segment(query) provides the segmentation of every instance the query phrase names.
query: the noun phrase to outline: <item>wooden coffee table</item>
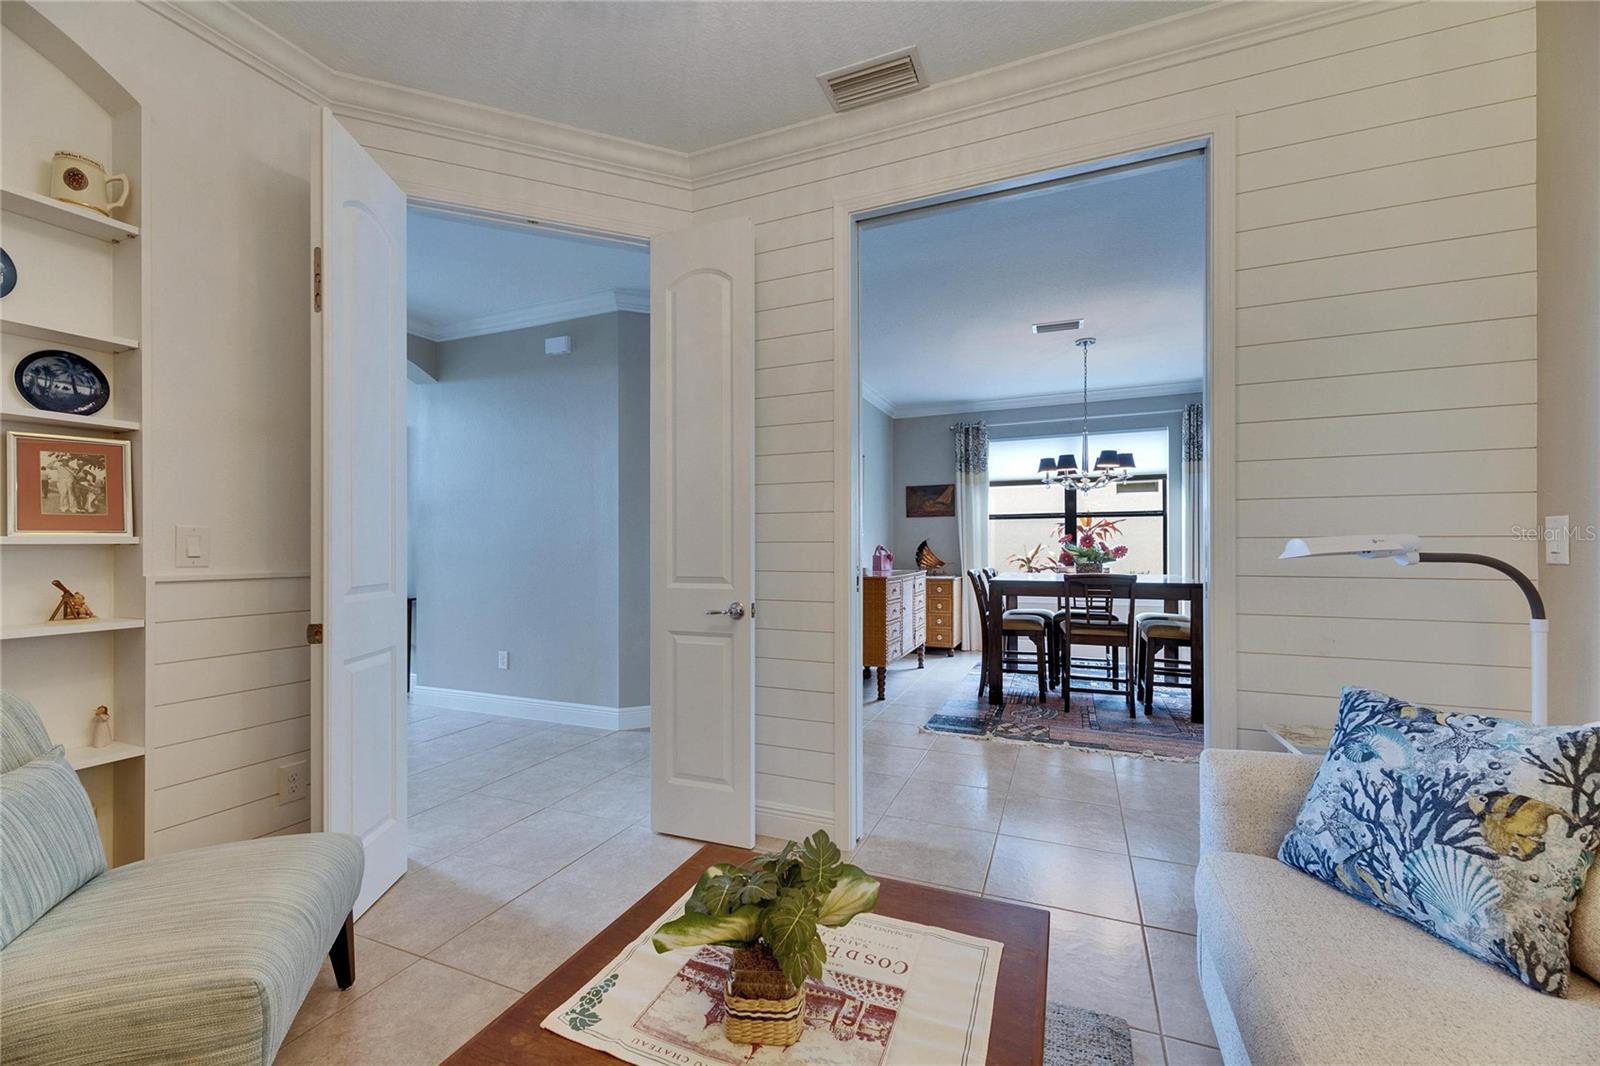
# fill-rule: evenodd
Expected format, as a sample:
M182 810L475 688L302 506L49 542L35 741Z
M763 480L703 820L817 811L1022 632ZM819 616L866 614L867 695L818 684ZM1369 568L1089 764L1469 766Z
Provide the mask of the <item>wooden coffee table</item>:
M1042 1064L1048 955L1049 916L1047 911L884 878L876 913L1003 942L987 1056L990 1066ZM613 1057L540 1028L544 1018L586 984L696 882L707 866L718 862L741 863L754 853L712 844L701 849L446 1061L457 1066L485 1066L489 1064L589 1064L617 1062Z

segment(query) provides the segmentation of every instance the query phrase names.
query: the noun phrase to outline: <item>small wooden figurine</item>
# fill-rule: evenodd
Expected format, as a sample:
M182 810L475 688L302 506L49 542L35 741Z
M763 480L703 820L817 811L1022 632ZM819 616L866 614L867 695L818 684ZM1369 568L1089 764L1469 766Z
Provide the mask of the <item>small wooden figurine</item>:
M95 711L92 722L91 748L104 748L110 746L113 741L111 722L108 706L100 705Z
M51 584L61 592L61 599L50 616L49 621L63 620L70 621L92 619L96 617L93 611L88 607L84 594L71 591L60 580L53 580Z
M945 564L930 548L928 543L925 539L916 549L915 560L918 568L931 573L941 573Z

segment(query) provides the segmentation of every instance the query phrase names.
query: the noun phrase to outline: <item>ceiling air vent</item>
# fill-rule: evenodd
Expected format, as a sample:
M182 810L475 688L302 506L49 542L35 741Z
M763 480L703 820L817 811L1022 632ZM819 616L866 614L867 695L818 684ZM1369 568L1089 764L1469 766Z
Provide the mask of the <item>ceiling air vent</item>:
M920 70L920 60L914 47L901 50L860 63L819 75L818 80L822 85L834 110L841 112L865 106L893 97L917 91L925 86Z

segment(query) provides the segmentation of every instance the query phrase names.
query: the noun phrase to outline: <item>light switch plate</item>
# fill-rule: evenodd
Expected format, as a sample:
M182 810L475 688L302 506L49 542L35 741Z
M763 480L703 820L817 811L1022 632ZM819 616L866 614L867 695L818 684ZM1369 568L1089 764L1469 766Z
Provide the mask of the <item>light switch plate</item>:
M1547 516L1544 521L1543 534L1545 562L1550 565L1570 565L1570 517L1566 515Z
M175 566L179 568L204 568L210 566L210 527L188 526L177 526L175 536Z

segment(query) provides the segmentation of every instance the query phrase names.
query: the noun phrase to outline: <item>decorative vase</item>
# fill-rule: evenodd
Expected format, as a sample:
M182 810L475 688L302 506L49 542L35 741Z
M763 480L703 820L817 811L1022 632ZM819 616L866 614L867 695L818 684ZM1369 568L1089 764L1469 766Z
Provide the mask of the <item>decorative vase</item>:
M783 973L775 958L764 943L752 947L735 949L724 994L725 1013L724 1024L727 1039L736 1044L787 1046L795 1044L803 1033L805 989L795 987Z
M1106 572L1108 568L1108 564L1100 562L1078 561L1075 565L1076 572L1080 574L1098 574Z

